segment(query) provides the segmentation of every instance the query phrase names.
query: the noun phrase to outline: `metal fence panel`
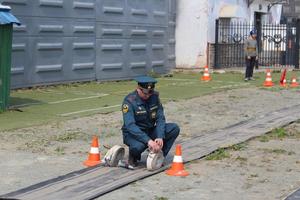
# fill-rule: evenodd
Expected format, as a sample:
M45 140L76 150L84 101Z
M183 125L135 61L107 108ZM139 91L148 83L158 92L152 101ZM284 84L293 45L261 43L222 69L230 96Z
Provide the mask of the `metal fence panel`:
M171 69L175 67L176 63L175 64L176 59L175 48L176 42L175 38L176 20L176 15L172 14L169 15L168 30L168 39L167 43L168 51L168 69ZM170 7L174 9L177 7ZM175 12L174 10L173 12Z
M125 79L127 76L127 72L126 68L128 60L127 57L127 40L123 39L97 39L97 52L96 61L97 59L96 75L98 80L122 79Z
M151 50L151 44L150 40L146 39L132 39L130 40L129 41L129 49L128 53L129 61L129 67L128 72L129 70L129 76L132 77L139 74L143 74L147 73L148 69L146 68L149 68L151 59L150 58L149 53Z
M70 80L94 80L96 77L95 71L96 67L96 50L95 52L96 44L94 38L88 37L76 37L71 39L71 51L70 49L71 55L70 54L71 59L70 68L68 68L67 77Z
M177 1L175 0L169 0L168 4L169 8L169 14L174 15L176 15L177 7Z
M271 67L291 66L295 67L298 66L298 62L296 58L297 44L297 28L295 24L263 24L259 26L254 26L253 24L242 22L218 21L216 23L216 33L215 56L215 68L241 67L245 67L244 43L249 36L250 29L257 29L258 59L258 66Z
M75 0L73 1L67 0L71 2L71 8L74 7L72 8L74 9L70 9L70 17L74 18L85 19L89 19L94 20L96 16L96 11L95 13L96 8L96 4L95 0Z
M28 75L28 70L24 70L29 68L30 64L30 59L31 53L29 50L30 47L29 38L25 37L19 37L15 39L14 38L14 42L12 46L12 55L15 57L24 58L28 58L23 60L19 59L12 59L11 78L11 82L17 87L21 87L26 86L29 84Z
M12 7L12 11L14 15L19 16L23 15L24 16L32 16L34 12L33 13L34 8L33 6L33 2L37 0L3 0L2 3L3 4L10 5Z
M128 22L128 13L126 5L126 1L122 0L96 0L96 19L97 21L108 22L123 23Z
M65 1L60 0L2 0L3 4L10 5L13 13L22 21L22 26L14 26L14 34L12 58L12 87L16 88L48 84L87 80L107 80L128 79L138 75L143 75L151 71L162 73L167 71L175 66L175 26L176 2L172 0L72 0Z
M68 67L67 58L68 55L64 55L68 52L64 50L68 49L69 42L70 44L69 38L57 37L36 37L32 39L34 49L33 50L32 64L33 68L30 73L32 82L34 85L43 82L43 83L60 82L67 81L65 76L66 68Z

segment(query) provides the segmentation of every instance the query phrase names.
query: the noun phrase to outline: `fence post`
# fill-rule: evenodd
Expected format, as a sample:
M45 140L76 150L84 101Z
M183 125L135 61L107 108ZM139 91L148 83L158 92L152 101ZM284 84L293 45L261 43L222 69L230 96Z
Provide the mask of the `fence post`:
M296 37L295 52L295 68L298 69L299 69L299 54L300 50L299 52L300 45L299 44L300 40L299 36L300 38L300 19L297 19L296 26Z
M257 24L255 28L256 28L257 32L257 43L258 51L260 54L262 50L261 46L262 46L261 42L262 43L261 39L262 37L262 26L261 28L262 24L260 23L258 24Z
M218 57L219 50L218 45L219 28L219 21L217 18L215 25L215 53L214 58L215 62L214 64L214 68L217 68L215 69L219 68Z

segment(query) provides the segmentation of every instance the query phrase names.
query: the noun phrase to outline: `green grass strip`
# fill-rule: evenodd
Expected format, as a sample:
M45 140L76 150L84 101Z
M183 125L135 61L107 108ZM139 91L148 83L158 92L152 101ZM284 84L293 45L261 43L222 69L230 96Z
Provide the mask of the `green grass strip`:
M14 129L47 123L54 121L60 121L85 116L92 115L98 113L107 113L120 110L121 104L125 95L132 91L137 87L135 81L115 81L113 82L105 82L101 83L95 82L69 84L28 89L15 90L11 91L10 106L14 109L0 114L0 131L5 130ZM199 80L202 75L201 73L185 74L175 73L173 77L168 77L158 78L158 83L155 88L160 92L160 96L163 102L171 101L175 101L197 97L226 90L245 87L262 87L263 82L265 77L264 73L255 73L256 81L246 82L243 81L243 74L237 73L212 74L212 81L208 82L204 82ZM278 81L280 77L280 73L273 73L273 80ZM275 92L281 88L277 86L272 88ZM297 72L289 72L288 77L292 73Z

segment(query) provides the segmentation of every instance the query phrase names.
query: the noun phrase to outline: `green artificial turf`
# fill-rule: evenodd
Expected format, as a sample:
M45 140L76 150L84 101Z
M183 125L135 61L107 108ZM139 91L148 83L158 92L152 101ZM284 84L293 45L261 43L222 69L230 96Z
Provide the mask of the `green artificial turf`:
M100 113L106 113L119 110L124 96L136 88L136 83L133 81L115 81L113 82L107 82L99 83L95 82L67 84L54 86L42 87L30 89L15 90L11 91L10 105L11 109L8 111L0 114L0 130L5 130L25 127L47 123L53 121L58 121ZM265 77L265 73L255 73L256 81L243 82L243 74L237 73L212 74L212 81L208 82L204 82L199 80L202 75L198 73L186 74L175 73L173 77L168 77L158 78L158 83L155 88L160 92L160 97L164 103L171 100L176 101L183 99L188 99L230 89L246 87L262 87ZM273 80L277 82L280 77L280 73L273 73ZM288 77L292 73L297 72L288 72ZM281 87L276 86L274 90Z

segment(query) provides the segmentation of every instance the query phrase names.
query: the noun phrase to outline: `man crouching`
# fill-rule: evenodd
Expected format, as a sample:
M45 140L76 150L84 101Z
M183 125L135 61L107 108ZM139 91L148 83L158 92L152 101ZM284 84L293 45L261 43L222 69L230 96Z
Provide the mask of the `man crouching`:
M178 125L174 123L166 123L163 107L160 101L158 92L154 91L155 85L157 82L153 77L143 76L135 79L138 84L137 89L133 92L127 95L124 100L122 105L123 121L123 125L122 129L124 142L129 148L129 155L128 164L134 167L136 167L141 157L141 155L148 147L151 153L158 153L162 151L164 157L167 155L180 131Z

